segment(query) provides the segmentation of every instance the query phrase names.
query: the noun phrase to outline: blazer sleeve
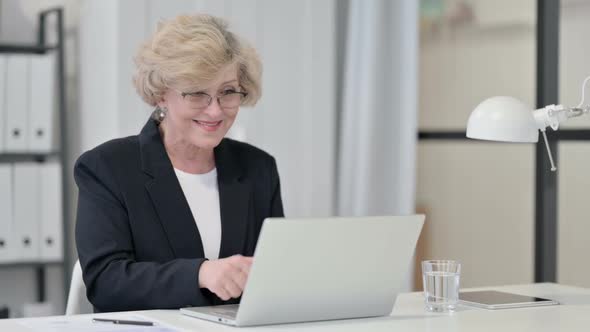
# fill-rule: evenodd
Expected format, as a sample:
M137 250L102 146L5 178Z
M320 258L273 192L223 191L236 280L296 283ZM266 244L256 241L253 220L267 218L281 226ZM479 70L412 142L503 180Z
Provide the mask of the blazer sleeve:
M74 177L79 189L76 229L75 234L78 253L83 272L83 277L87 290L87 296L97 311L115 311L132 310L209 305L210 302L198 286L198 271L204 259L175 259L164 263L152 262L139 262L135 260L133 242L126 208L116 180L97 151L90 151L81 156L76 163L74 170Z
M284 217L283 205L282 202L280 181L276 161L273 157L272 159L271 168L271 206L270 217Z

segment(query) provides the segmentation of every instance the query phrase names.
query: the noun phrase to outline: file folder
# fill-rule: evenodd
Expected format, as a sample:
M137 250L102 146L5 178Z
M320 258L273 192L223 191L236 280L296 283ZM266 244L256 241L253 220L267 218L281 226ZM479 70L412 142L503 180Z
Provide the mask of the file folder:
M14 198L14 212L13 235L15 243L16 259L20 261L37 261L39 258L39 212L40 197L38 188L39 178L39 167L37 163L22 163L14 164L13 174L14 178L13 186Z
M30 115L29 128L27 129L29 150L31 152L47 153L55 150L56 142L56 135L55 126L57 122L56 101L56 78L55 63L56 57L54 52L50 52L45 55L30 55L30 88L29 92L30 100Z
M13 219L13 202L12 173L12 165L8 164L0 164L0 263L6 263L12 261L14 257L12 229Z
M40 256L42 261L61 261L63 258L63 224L62 201L62 184L61 167L59 163L54 161L43 164L40 168L40 208L41 220L40 233Z
M0 153L2 153L5 147L5 132L6 122L5 101L5 92L6 60L6 55L0 55Z
M29 115L29 83L30 56L26 55L8 55L6 63L6 69L5 84L6 82L4 115L6 120L4 149L6 152L21 153L27 151L27 131Z

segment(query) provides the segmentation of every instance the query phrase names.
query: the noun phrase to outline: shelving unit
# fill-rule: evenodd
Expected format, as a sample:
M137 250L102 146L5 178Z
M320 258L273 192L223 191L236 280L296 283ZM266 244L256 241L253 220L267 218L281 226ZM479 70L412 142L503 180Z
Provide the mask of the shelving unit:
M67 143L67 119L65 89L66 84L65 80L64 31L64 23L63 10L60 6L39 13L37 43L33 45L25 44L0 44L0 53L25 54L44 54L49 51L56 51L57 99L58 125L55 129L59 133L58 144L58 150L46 153L0 153L0 163L38 162L43 163L49 160L60 160L62 175L62 207L63 259L59 261L20 262L0 263L0 268L17 267L30 267L36 272L37 301L42 302L46 300L46 266L61 266L64 277L64 295L68 294L70 274L69 269L70 265L68 257L69 247L68 242L69 216L69 209L70 201L68 195L68 185L67 180L70 175L68 170ZM47 40L48 20L51 16L55 16L56 41L55 45L48 45Z

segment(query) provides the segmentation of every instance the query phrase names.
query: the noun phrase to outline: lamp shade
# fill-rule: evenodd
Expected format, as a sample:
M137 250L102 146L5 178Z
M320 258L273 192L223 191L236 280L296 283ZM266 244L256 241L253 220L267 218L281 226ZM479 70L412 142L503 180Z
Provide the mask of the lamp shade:
M505 96L497 96L485 100L474 109L471 114L468 121L466 135L469 138L485 140L511 142L537 142L539 133L533 113L533 110L524 103L516 98Z

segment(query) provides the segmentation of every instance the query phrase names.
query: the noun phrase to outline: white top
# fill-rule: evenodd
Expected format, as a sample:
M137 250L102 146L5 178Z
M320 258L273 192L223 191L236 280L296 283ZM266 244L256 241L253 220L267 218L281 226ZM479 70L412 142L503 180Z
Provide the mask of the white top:
M221 226L219 194L217 179L217 172L216 168L205 174L193 174L184 172L175 168L175 172L188 203L198 228L203 245L205 257L212 260L219 258L219 254L221 242Z

